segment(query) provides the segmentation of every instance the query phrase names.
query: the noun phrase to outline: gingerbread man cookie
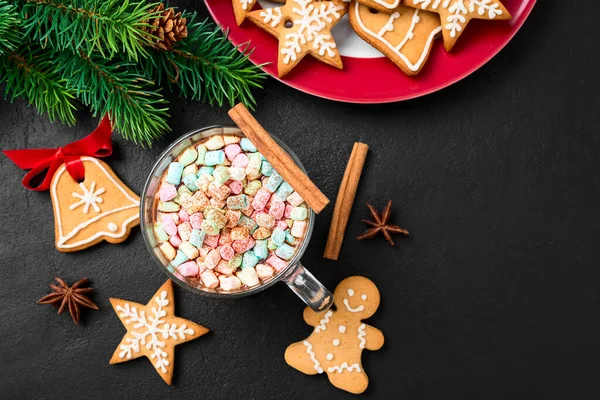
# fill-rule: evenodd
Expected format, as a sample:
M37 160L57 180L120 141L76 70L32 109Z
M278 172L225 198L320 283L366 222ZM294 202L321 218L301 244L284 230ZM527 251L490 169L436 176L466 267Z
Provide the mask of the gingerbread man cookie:
M379 291L373 282L366 278L358 276L353 276L343 280L337 287L334 293L336 310L330 310L318 313L307 307L303 313L304 321L315 328L312 334L304 340L290 345L285 351L285 361L292 367L308 375L326 373L331 383L338 388L356 394L364 392L368 385L368 378L362 366L361 357L363 349L374 351L380 349L384 342L384 337L381 331L362 322L362 320L371 317L376 311L380 302Z

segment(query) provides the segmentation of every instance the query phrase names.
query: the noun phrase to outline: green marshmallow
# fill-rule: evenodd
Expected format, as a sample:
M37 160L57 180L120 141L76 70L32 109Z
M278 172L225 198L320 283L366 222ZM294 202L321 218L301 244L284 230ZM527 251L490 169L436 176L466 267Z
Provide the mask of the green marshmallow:
M179 162L186 166L193 163L197 158L198 156L198 152L193 148L188 148L181 154L179 158Z
M195 162L195 163L199 165L205 163L205 155L207 151L205 145L201 144L196 147L197 153L197 158Z
M158 211L165 212L178 212L180 209L180 205L172 201L167 201L169 202L159 202L159 203L157 207Z

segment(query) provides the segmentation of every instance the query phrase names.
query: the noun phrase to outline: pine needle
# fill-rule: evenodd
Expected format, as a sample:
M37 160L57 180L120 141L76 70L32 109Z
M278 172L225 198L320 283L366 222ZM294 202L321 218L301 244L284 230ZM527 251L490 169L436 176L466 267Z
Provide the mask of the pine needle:
M28 45L0 57L0 83L5 83L5 99L10 98L13 102L15 98L24 97L30 105L34 105L40 114L47 113L51 121L59 120L70 125L75 125L76 95L67 88L67 81L58 74L53 65L53 54L34 45Z
M0 56L8 53L16 49L21 41L21 36L19 33L18 29L20 22L18 18L17 7L4 0L0 0Z
M249 107L255 107L255 101L251 92L251 88L261 88L266 75L258 66L252 64L248 59L250 53L248 44L237 47L230 43L222 30L213 23L207 20L197 23L197 13L184 13L183 16L187 19L188 37L170 52L166 52L154 50L150 54L150 58L141 61L145 72L148 76L156 76L159 84L166 82L170 90L177 90L181 96L203 101L221 106L226 102L232 106L239 100Z
M75 53L82 51L89 57L96 51L106 58L112 58L118 53L124 54L127 59L136 61L147 56L146 46L152 43L152 37L145 33L144 28L149 26L148 19L160 14L151 10L159 3L152 3L141 0L71 0L67 1L53 0L25 0L21 12L24 22L24 30L31 39L37 41L44 47L48 47L58 50L70 50Z
M68 88L74 91L84 104L89 105L94 115L101 116L108 113L115 129L125 138L142 145L149 145L170 129L167 123L168 113L167 101L161 96L160 91L151 80L136 72L135 65L125 61L113 61L105 59L98 55L93 55L89 57L84 54L78 55L67 52L61 52L54 56L58 67L57 71L66 79Z

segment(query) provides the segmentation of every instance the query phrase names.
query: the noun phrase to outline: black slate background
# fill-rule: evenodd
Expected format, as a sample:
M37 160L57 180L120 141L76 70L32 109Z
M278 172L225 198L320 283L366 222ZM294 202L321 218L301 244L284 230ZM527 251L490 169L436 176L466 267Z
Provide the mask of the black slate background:
M353 141L365 141L371 148L339 262L329 262L321 258L333 207L319 214L311 244L302 261L331 290L343 278L357 273L373 279L382 293L382 306L369 322L383 331L387 342L380 352L364 352L363 361L371 383L364 397L382 399L531 399L597 398L600 393L600 252L598 242L600 145L598 28L600 13L594 1L563 2L539 1L529 20L508 47L482 69L456 85L420 99L397 104L366 106L336 103L299 93L271 79L258 96L257 118L295 150L318 186L334 201ZM19 185L24 173L0 156L0 203L3 209L0 226L0 399L84 398L89 399L191 398L230 399L307 399L356 398L332 387L324 376L305 376L284 364L283 353L287 345L308 336L310 329L302 320L303 304L282 283L253 297L225 302L206 298L176 288L177 314L212 328L211 334L178 347L173 387L165 385L145 358L114 366L107 363L125 331L107 300L112 296L145 303L166 278L148 254L137 228L123 245L102 244L80 253L62 254L54 249L53 217L48 193L29 192ZM107 160L122 180L139 194L154 159L172 139L194 128L229 122L225 109L174 98L171 104L173 133L151 149L143 149L115 137L115 153ZM75 128L50 123L21 102L0 102L0 149L56 147L86 135L98 122L82 111ZM71 281L87 276L92 281L100 311L85 313L79 328L49 307L34 305L55 274ZM367 201L381 208L389 198L395 201L393 220L412 233L392 249L382 240L356 242L353 237L362 231ZM177 1L178 5L208 13L200 2Z

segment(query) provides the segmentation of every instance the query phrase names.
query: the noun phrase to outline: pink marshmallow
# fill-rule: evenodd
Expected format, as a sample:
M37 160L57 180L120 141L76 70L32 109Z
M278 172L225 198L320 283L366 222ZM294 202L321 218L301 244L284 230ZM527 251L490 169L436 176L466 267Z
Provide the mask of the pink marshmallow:
M221 258L220 254L218 250L215 249L210 251L207 255L204 260L204 266L209 269L214 269L218 264L221 259Z
M281 259L274 254L272 254L267 258L266 263L270 265L278 272L282 270L287 266L287 262Z
M288 228L288 224L283 220L278 220L276 224L276 226L283 230L286 230Z
M177 269L178 272L182 275L187 277L192 276L198 275L199 271L199 267L195 261L189 261L180 265Z
M162 223L162 225L165 231L171 236L177 235L178 231L177 226L173 220L172 218L165 218Z
M247 155L243 153L241 153L236 156L232 162L232 166L240 168L246 168L249 162L249 159Z
M177 235L173 236L171 236L169 240L170 244L175 247L178 247L182 242L181 238Z
M296 207L303 203L304 201L302 197L296 192L294 190L294 192L290 194L287 198L287 202L293 206Z
M228 160L233 161L236 156L242 152L241 147L237 144L230 144L225 147L224 151L226 156Z
M160 220L162 221L171 220L177 224L179 223L179 217L177 213L160 213Z
M269 210L269 214L278 220L282 218L284 214L285 208L285 204L284 202L279 200L274 197L272 197L271 205L270 206Z
M232 181L229 185L229 187L231 191L231 193L237 195L241 193L243 189L243 185L241 181Z
M252 202L252 206L255 210L259 211L264 209L269 200L271 196L271 193L267 190L263 188L260 188L256 194Z
M219 236L221 235L212 235L214 236L206 235L203 243L208 246L214 249L215 248L218 246Z
M234 249L229 244L219 247L219 252L221 256L224 260L229 260L233 258L235 254L235 253Z
M197 212L192 214L189 216L189 221L193 229L201 230L201 223L204 218L202 213L201 212Z
M165 182L164 181L160 188L158 194L161 201L166 202L171 200L177 196L177 189L172 185Z
M188 222L189 220L190 215L189 214L185 209L186 208L181 208L178 214L181 222Z
M293 237L299 238L303 237L306 227L307 224L306 221L294 221L290 233Z
M194 261L197 263L199 271L199 274L201 274L205 271L207 270L205 266L204 265L203 261L200 261L200 258L199 258Z

